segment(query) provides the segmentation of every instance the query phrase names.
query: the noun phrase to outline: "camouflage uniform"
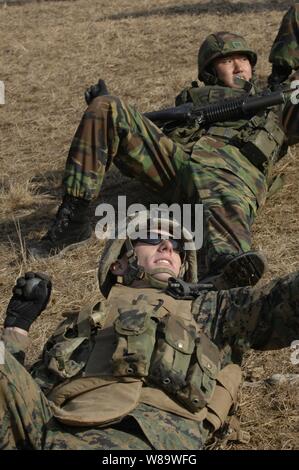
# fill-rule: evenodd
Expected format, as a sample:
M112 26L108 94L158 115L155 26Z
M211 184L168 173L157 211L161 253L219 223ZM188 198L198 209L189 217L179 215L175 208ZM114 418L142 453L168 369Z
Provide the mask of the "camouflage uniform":
M269 58L270 62L276 65L283 66L289 66L293 69L298 69L299 57L298 41L299 37L298 31L299 17L299 3L295 3L287 12L284 17L279 30L272 47Z
M160 410L156 407L141 403L124 418L115 423L100 427L91 426L79 427L62 424L56 419L58 406L45 397L53 392L59 394L59 382L68 386L76 382L76 377L82 377L83 369L71 379L62 379L46 361L46 347L43 359L32 370L33 379L14 356L26 348L27 338L21 336L17 333L6 330L3 338L6 345L5 363L0 365L0 449L156 449L160 450L183 449L201 449L210 434L206 419L200 422ZM243 353L251 347L262 350L279 348L288 346L299 335L299 274L295 273L280 279L263 288L240 288L224 291L202 291L190 306L193 318L204 332L220 348L222 364L240 361ZM72 367L81 364L84 347L79 356L73 355ZM125 295L118 300L119 308L125 301ZM138 315L138 308L136 306L133 317L135 323ZM70 345L71 335L65 339L65 346ZM98 402L92 401L96 413ZM140 288L130 288L138 294ZM175 302L190 302L186 300L171 300ZM82 380L90 380L87 373ZM159 433L155 427L159 422ZM123 285L121 289L131 289ZM44 394L37 384L43 388ZM51 344L54 337L47 344Z
M137 178L150 188L160 193L164 202L204 203L204 235L207 270L221 261L221 255L236 254L249 251L251 246L251 227L258 209L264 203L271 177L270 171L274 162L286 152L287 136L282 134L276 147L268 161L256 161L244 155L242 147L245 137L251 133L254 125L258 128L279 119L267 110L260 118L259 123L249 124L245 121L216 123L208 129L200 129L190 126L185 126L165 135L152 123L130 106L113 96L103 96L95 99L86 111L72 142L63 179L66 193L72 196L89 200L98 196L104 176L112 162L126 175ZM286 14L271 54L271 60L280 55L294 68L298 68L298 4ZM248 47L243 38L229 33L208 36L201 49L206 68L214 57L240 51L249 55L253 66L257 57ZM217 81L209 79L199 69L199 77L207 86L202 88L192 87L183 91L176 100L177 105L191 100L196 104L204 104L239 95L241 91L222 86ZM279 47L280 39L287 34L288 46ZM236 145L236 133L239 137L243 132L243 141ZM276 121L275 133L282 132ZM291 143L298 141L298 136Z

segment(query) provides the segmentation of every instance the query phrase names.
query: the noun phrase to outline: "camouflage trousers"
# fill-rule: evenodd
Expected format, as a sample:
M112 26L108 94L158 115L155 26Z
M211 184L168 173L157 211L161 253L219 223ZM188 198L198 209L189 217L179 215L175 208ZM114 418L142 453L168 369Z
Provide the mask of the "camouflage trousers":
M0 364L0 450L28 449L41 450L147 450L153 449L164 450L202 449L208 434L201 423L194 422L154 408L146 405L140 405L126 418L119 423L105 428L82 428L66 426L55 419L52 404L42 392L31 376L17 360L6 350L5 355L5 364Z
M152 190L159 194L165 203L202 203L204 210L204 250L208 271L213 263L223 254L237 254L251 250L251 225L254 219L259 205L264 201L266 190L265 176L243 156L238 149L212 137L203 137L195 144L191 155L169 138L157 127L133 108L127 105L118 98L111 95L95 98L84 114L71 145L66 165L63 181L66 192L70 195L88 200L95 199L98 195L106 172L113 162L124 175L136 178Z

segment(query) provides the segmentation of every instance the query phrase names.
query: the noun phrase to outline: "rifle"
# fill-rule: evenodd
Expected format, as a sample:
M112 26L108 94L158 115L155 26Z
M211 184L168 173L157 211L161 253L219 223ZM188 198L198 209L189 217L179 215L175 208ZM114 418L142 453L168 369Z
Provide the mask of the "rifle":
M287 94L295 89L281 89L276 91L267 90L262 93L252 96L245 94L242 97L225 99L220 102L201 106L196 106L191 103L182 104L176 107L168 108L157 111L144 113L144 116L157 124L173 122L179 122L190 123L195 122L198 126L202 126L216 122L220 122L251 118L259 111L282 104L285 104L287 100Z
M159 125L166 123L168 124L177 122L194 123L199 126L208 125L215 122L231 121L251 118L258 112L262 110L286 103L288 98L288 94L293 92L299 87L291 88L284 88L281 86L279 90L272 91L268 89L254 96L244 93L241 97L225 99L220 102L201 106L196 106L192 103L186 103L175 107L167 108L157 111L143 113L144 116ZM97 84L88 88L85 93L85 100L88 105L95 97L110 94L104 81L100 79Z

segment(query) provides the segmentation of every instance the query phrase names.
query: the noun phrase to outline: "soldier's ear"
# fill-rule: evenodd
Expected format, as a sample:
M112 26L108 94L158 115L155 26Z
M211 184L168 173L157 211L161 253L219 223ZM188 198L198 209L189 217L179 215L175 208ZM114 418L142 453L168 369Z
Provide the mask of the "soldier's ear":
M127 269L127 260L122 258L117 260L113 263L112 263L110 267L110 271L113 275L118 276L122 276L126 273Z

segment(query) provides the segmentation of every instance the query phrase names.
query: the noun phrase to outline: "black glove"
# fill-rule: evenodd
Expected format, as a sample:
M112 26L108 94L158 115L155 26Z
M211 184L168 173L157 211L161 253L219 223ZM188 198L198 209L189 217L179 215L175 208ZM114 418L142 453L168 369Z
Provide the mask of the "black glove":
M109 93L106 85L104 80L100 79L96 85L93 85L86 90L84 95L86 103L89 105L95 97L99 96L108 95Z
M4 327L17 327L28 331L31 325L45 308L49 301L51 293L52 284L49 278L46 274L42 273L27 272L24 276L17 279L16 284L13 289L13 295L8 305L5 318Z
M292 67L286 64L284 66L272 64L272 72L270 76L268 78L268 83L271 89L274 90L283 82L288 78L292 71Z

